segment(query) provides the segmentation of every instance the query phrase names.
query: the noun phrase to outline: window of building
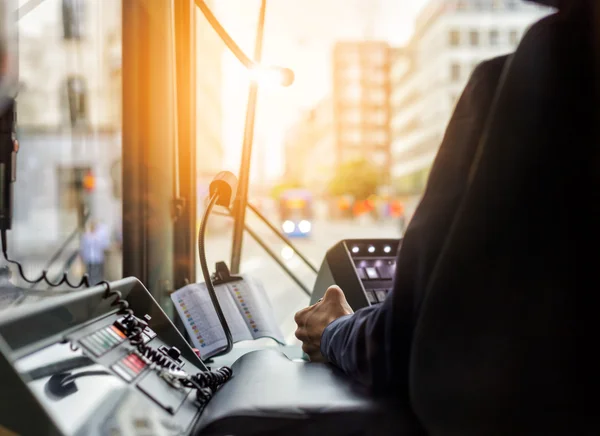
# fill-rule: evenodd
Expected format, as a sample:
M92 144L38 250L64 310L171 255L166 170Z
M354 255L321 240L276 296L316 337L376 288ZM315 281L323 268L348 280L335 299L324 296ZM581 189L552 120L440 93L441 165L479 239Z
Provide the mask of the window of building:
M387 56L387 50L383 49L384 48L380 48L378 49L374 49L369 51L368 53L368 57L371 64L377 65L381 65L385 64Z
M64 39L71 40L71 39L78 40L82 38L83 34L84 12L84 2L81 0L62 0L62 15Z
M479 44L479 32L475 30L471 30L469 34L469 41L471 46L478 46Z
M344 74L345 79L352 82L357 82L359 81L361 76L361 69L355 66L351 66L353 67L346 68L343 74Z
M361 115L360 111L356 109L351 109L345 111L342 116L343 122L344 124L351 125L358 125L362 123Z
M450 67L450 75L451 81L455 82L460 80L461 76L461 68L460 64L456 63L452 63Z
M460 43L460 32L457 30L451 30L449 34L449 42L450 46L458 46Z
M359 101L361 98L362 94L362 90L360 86L356 85L354 86L349 86L344 89L343 92L344 99L347 101Z
M489 37L490 45L495 46L499 45L500 35L498 31L496 30L491 30L489 34Z
M514 30L513 30L509 32L509 40L511 45L516 46L519 42L519 35L518 31Z
M84 78L79 76L70 76L66 81L68 105L70 118L71 126L76 126L85 123L87 119L87 90Z
M370 123L379 126L385 125L387 121L387 116L386 111L382 110L378 110L371 113L370 113L368 118Z
M368 137L367 135L368 141L371 145L380 146L384 146L387 144L388 140L388 135L387 131L383 130L376 130L369 132Z
M357 129L347 128L342 133L342 139L345 144L350 145L360 145L362 140L362 138L361 131Z
M388 96L386 92L383 90L378 89L374 89L369 91L368 96L368 100L371 104L378 105L384 105L386 102Z
M381 85L385 84L387 77L387 76L384 72L379 69L374 69L369 72L369 73L367 77L369 82L374 84Z

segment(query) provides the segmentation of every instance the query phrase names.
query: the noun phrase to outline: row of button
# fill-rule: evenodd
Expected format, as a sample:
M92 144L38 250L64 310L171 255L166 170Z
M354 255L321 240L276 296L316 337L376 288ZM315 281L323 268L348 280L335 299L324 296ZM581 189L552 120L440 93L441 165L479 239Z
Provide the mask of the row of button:
M111 325L95 332L90 335L83 338L79 341L80 343L97 357L100 356L124 341L127 337L122 332L115 327Z
M395 270L395 266L381 266L379 267L363 267L365 268L358 267L357 270L358 275L361 280L375 280L382 279L384 280L393 279Z
M147 366L137 354L131 353L117 362L112 367L113 370L126 381L130 382L138 376Z
M391 289L378 289L372 290L370 289L365 291L370 304L374 304L381 303L385 300Z

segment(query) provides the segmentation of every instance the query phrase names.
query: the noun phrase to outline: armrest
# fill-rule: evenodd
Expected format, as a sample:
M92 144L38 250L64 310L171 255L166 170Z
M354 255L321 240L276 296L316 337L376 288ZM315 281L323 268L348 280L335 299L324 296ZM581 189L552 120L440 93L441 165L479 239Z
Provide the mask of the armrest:
M216 393L204 410L195 430L204 434L226 434L247 435L284 434L288 435L315 434L339 435L346 434L388 434L411 435L416 434L416 423L408 407L376 401L362 388L352 383L334 367L326 364L290 361L284 354L275 350L260 350L246 354L236 361L232 368L234 377Z

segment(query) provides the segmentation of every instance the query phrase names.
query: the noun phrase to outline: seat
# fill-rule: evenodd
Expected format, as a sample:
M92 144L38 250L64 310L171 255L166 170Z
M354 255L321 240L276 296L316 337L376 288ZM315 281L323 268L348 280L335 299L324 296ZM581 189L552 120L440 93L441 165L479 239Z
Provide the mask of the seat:
M408 407L376 400L358 385L354 384L333 367L322 363L293 362L279 351L267 349L251 352L242 356L232 366L234 377L217 392L202 413L194 434L211 435L326 435L330 436L345 435L383 435L396 434L404 436L416 436L422 434L420 429Z
M416 326L410 365L410 396L415 413L431 435L563 435L600 434L600 425L590 397L596 386L597 305L592 303L598 290L599 162L600 129L597 57L600 47L595 45L594 12L598 2L582 2L570 12L548 16L529 29L504 72L469 178L469 185L428 286Z

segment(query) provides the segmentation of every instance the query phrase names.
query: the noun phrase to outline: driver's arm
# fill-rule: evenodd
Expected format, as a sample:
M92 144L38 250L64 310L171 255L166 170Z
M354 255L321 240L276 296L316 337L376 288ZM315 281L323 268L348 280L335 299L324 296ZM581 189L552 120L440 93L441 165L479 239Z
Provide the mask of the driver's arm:
M299 312L296 316L298 327L296 335L303 343L303 347L312 360L328 360L345 371L350 376L379 391L405 395L407 389L410 348L418 311L425 294L428 281L467 186L468 175L493 99L507 57L503 56L483 63L476 68L457 105L434 163L423 198L409 225L398 256L394 289L383 304L362 309L353 314L339 288L330 288L321 302Z

